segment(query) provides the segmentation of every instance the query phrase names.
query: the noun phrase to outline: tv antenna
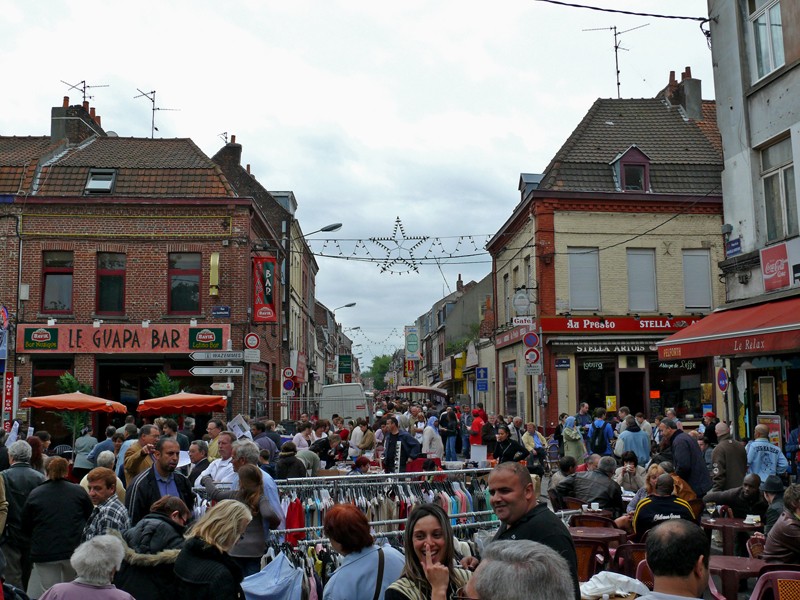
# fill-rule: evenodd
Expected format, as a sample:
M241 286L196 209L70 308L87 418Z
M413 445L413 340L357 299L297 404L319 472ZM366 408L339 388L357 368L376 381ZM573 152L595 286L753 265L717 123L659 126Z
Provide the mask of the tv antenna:
M68 90L76 90L82 92L82 98L84 102L88 99L94 98L94 96L90 95L87 96L87 90L94 88L105 88L110 86L106 84L100 85L87 85L86 81L84 80L76 84L71 84L63 80L61 80L62 83L68 86Z
M137 89L140 93L140 95L134 97L134 99L145 97L151 101L152 107L151 130L151 139L154 138L154 132L159 130L155 125L155 115L156 111L180 111L180 109L156 107L156 91L145 92L138 88Z
M228 142L228 133L229 132L225 131L217 135L224 141L225 144L229 143Z
M621 35L650 25L648 23L619 32L616 26L603 28L585 29L582 31L604 31L609 30L613 31L614 39L615 66L617 93L617 98L621 99L620 85L619 52L621 50L628 51L628 49L621 46L620 37Z

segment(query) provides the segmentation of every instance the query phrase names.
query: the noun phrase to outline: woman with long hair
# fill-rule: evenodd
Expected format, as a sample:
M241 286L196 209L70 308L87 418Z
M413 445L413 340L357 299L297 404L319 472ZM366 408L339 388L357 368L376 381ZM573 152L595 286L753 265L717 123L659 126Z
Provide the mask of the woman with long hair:
M385 600L451 600L458 589L465 585L472 573L456 566L453 532L447 515L441 507L435 504L422 504L415 507L408 516L404 537L405 563L401 577L386 590Z
M236 500L228 499L221 501L211 508L192 528L186 536L186 541L177 558L174 571L179 581L176 600L236 600L245 599L241 584L243 577L241 569L231 558L228 553L241 537L253 519L251 508Z
M45 466L46 468L44 449L42 441L38 436L30 436L26 440L31 447L31 453L30 466L41 473L46 474Z
M231 548L229 553L231 558L240 568L244 576L252 575L260 570L260 560L266 549L265 530L279 526L280 518L264 493L262 472L258 467L248 464L241 467L238 472L239 480L239 490L222 490L217 488L210 476L205 476L201 482L212 500L235 499L247 506L251 514L251 520L242 538Z

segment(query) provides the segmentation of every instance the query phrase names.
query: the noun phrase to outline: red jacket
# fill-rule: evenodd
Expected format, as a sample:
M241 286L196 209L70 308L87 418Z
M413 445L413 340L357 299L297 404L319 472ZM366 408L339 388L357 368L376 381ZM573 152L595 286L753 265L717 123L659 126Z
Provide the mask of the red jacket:
M469 439L470 445L478 445L482 444L481 431L485 422L480 416L473 417L473 421L470 427L470 432Z

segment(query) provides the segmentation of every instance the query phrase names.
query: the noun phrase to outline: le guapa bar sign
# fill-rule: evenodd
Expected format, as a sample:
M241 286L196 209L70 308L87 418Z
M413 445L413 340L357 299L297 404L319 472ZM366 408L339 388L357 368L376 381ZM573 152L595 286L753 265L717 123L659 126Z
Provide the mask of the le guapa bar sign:
M102 325L98 329L91 324L57 325L51 326L23 324L18 326L17 344L16 353L140 353L149 354L186 353L196 350L224 350L230 335L230 325L198 326L175 324L151 324L147 327L142 327L139 323L126 325Z

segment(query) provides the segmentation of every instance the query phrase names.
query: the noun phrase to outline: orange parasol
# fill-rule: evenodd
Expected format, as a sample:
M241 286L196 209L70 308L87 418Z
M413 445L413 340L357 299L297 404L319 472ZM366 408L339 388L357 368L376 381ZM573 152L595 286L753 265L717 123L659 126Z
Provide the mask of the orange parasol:
M228 404L225 396L217 395L207 395L181 392L172 395L140 401L137 410L141 414L147 414L154 415L176 413L193 413L197 412L205 413L224 410Z
M20 404L20 408L30 408L69 411L113 412L122 413L127 413L127 408L122 403L97 397L79 392L71 392L73 393L58 394L54 395L24 398Z

